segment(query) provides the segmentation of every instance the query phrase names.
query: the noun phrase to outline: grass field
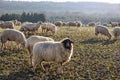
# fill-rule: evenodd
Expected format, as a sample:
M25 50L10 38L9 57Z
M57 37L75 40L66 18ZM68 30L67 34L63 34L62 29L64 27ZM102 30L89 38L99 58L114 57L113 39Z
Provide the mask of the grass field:
M69 28L65 27L61 27L60 29L59 27L57 33L53 36L48 36L51 37L56 41L58 41L66 37L67 37L71 38L74 42L74 52L70 62L65 65L64 68L64 73L59 75L55 75L54 73L56 69L57 65L58 64L51 63L51 65L49 66L45 65L46 70L48 70L47 72L43 72L40 67L40 66L41 65L37 66L36 73L33 73L31 70L32 68L28 61L29 60L27 52L24 50L20 50L16 49L16 47L15 43L7 43L8 49L4 50L5 51L0 51L0 80L62 80L66 79L75 80L119 80L120 78L120 38L116 40L112 37L111 41L107 39L107 37L100 35L97 38L94 34L94 28L92 27L88 27L72 28L74 27ZM9 50L11 44L12 48L10 49ZM0 44L1 46L1 42Z

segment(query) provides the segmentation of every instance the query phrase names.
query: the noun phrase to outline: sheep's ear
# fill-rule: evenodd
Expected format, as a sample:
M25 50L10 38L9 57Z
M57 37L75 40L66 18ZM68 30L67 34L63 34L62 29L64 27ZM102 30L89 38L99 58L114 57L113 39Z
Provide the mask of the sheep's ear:
M73 41L69 41L73 44L75 43Z

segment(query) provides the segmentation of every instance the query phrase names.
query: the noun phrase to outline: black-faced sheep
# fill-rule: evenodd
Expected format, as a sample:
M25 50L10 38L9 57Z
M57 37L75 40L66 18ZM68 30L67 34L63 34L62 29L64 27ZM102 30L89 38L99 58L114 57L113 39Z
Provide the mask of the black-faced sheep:
M61 65L60 66L59 68L61 68L65 63L69 62L73 53L73 43L69 38L65 38L59 42L55 42L51 41L41 42L35 43L35 45L33 47L33 53L32 60L33 70L35 71L36 66L40 63L43 70L45 71L45 70L42 64L43 61L50 62L55 62Z

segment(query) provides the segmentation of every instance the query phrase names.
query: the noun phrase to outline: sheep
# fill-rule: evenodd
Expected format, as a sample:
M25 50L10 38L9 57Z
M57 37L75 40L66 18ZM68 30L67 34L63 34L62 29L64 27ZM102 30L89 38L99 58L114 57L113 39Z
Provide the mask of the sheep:
M90 22L86 25L89 26L95 27L96 25L96 23L94 22Z
M81 21L77 21L76 24L77 27L81 27L82 26L82 22Z
M45 41L54 41L52 38L48 37L41 36L33 35L34 36L30 36L26 41L25 47L28 49L30 57L30 63L32 64L31 60L32 54L33 45L38 42Z
M76 22L67 22L67 24L69 27L72 26L76 26Z
M53 35L54 33L55 35L57 27L53 24L51 23L42 23L41 27L42 31L42 33L49 33L47 32L51 31Z
M2 22L0 25L1 28L4 29L8 28L13 29L14 27L14 23L11 21L4 21L6 22Z
M63 24L63 22L61 21L57 21L56 20L55 25L61 27Z
M1 40L2 44L1 49L3 49L3 47L4 47L6 42L9 41L16 41L14 42L19 43L24 47L25 47L26 39L25 35L21 32L17 30L13 29L6 29L2 31L1 34Z
M18 30L23 31L26 33L27 31L30 32L30 31L33 32L38 31L39 28L41 24L40 22L36 23L31 23L27 22L22 24L20 29Z
M111 35L110 32L109 32L107 27L105 26L99 25L95 27L95 35L98 35L100 33L106 36L110 39L111 39Z
M110 22L111 26L113 27L118 26L118 22Z
M62 39L62 40L58 42L48 41L35 43L35 45L33 47L33 51L32 62L33 70L34 72L36 67L40 62L42 69L42 70L46 71L45 70L42 64L43 61L50 62L55 62L59 64L60 64L60 68L58 68L58 74L61 67L62 69L62 66L66 64L68 62L69 62L73 53L73 43L69 38L66 38Z
M117 27L114 27L112 32L113 32L114 37L117 38L119 35L120 37L120 27L116 26Z

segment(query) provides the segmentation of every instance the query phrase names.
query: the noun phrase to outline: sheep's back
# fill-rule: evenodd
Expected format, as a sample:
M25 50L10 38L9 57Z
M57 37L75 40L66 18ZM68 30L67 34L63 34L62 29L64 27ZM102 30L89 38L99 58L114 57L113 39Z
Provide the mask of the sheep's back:
M35 43L34 47L33 48L33 57L41 58L42 59L46 61L55 61L57 57L60 61L60 58L62 60L60 55L63 51L63 54L64 52L62 49L61 44L59 43L55 43L48 41L46 42L41 42Z
M120 27L115 27L113 30L114 35L116 33L120 34Z
M21 42L21 39L22 41L25 37L23 33L19 31L15 30L11 29L13 30L10 29L6 29L8 30L4 30L1 34L1 36L5 37L6 38L10 41L16 41Z
M107 34L108 32L108 28L103 26L97 26L96 28L96 32L103 33L103 34Z

